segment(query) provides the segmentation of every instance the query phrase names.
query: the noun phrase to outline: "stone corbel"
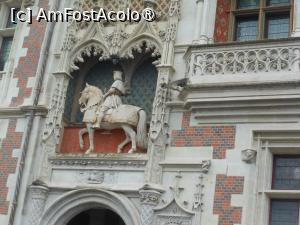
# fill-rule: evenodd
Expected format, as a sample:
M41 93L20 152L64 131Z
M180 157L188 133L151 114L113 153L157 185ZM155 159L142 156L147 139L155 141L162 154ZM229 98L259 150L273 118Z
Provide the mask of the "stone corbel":
M244 149L246 150L242 150L241 155L242 153L242 161L246 162L247 163L251 163L255 162L257 153L257 151L253 149Z

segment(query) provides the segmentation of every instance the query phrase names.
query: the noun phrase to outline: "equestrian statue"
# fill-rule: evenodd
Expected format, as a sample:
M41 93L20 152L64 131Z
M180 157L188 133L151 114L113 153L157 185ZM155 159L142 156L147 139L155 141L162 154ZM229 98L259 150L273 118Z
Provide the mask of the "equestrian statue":
M122 71L113 71L113 77L114 81L107 93L103 94L102 90L95 86L87 84L83 91L81 92L81 96L79 100L80 109L84 114L83 121L87 126L79 131L80 148L83 150L84 143L83 138L84 134L88 133L89 139L89 149L84 153L88 154L94 152L94 135L95 129L99 129L110 130L120 128L124 130L126 138L123 142L118 145L117 152L120 154L127 143L131 142L131 148L128 153L135 153L137 146L146 149L148 144L147 128L146 121L146 112L142 108L135 106L122 104L121 96L125 95L125 88L122 79Z

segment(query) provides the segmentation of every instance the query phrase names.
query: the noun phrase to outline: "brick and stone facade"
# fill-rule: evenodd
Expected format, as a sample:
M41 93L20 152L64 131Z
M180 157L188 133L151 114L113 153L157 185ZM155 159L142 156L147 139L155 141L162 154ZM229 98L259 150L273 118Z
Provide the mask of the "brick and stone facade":
M135 0L129 1L37 0L27 1L0 1L0 28L7 19L9 7L32 8L34 18L32 24L18 23L17 27L4 33L0 30L0 50L3 37L14 32L14 39L4 70L0 72L0 225L73 225L70 221L82 212L86 212L95 221L108 213L103 209L110 209L120 216L126 225L159 225L163 224L210 225L268 225L270 199L286 196L284 191L279 193L271 189L272 171L272 156L277 152L283 155L286 148L293 155L298 148L300 131L299 108L300 93L299 66L300 7L294 3L292 38L281 40L268 40L239 43L227 43L230 24L231 0L167 0L153 1ZM131 144L125 145L123 153L117 153L118 144L126 137L122 129L106 130L97 130L95 134L95 151L85 155L79 144L79 130L86 127L80 120L78 98L87 81L92 85L101 83L101 76L108 75L116 68L123 70L127 94L148 95L153 99L152 111L147 121L148 149L138 148L136 154L128 154ZM80 10L107 7L119 10L128 7L141 10L145 7L155 7L160 14L155 22L123 23L90 23L60 22L56 23L38 22L34 19L39 8L63 10L68 7ZM139 94L135 93L138 84L132 80L136 71L143 73L145 67L155 68L148 73L154 78L140 79ZM111 82L105 79L102 89L106 92ZM84 149L88 149L88 135L84 134ZM94 74L90 75L93 68L102 68ZM95 213L94 209L100 209L101 213Z

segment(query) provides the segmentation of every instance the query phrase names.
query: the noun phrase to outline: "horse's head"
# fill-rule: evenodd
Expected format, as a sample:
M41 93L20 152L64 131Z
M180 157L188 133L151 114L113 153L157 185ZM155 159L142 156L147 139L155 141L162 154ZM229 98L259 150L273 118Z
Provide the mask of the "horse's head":
M103 98L103 94L101 90L97 87L90 85L87 83L86 82L86 87L84 89L81 93L81 95L79 99L79 103L81 107L85 107L87 106L89 101L92 100L94 101L92 102L101 102L102 98Z

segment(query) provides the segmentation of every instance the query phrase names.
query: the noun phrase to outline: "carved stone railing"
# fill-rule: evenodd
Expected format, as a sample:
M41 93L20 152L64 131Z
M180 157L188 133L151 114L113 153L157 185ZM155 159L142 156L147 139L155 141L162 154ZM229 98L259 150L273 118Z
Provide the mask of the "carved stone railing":
M187 77L210 75L235 74L279 72L289 71L296 72L300 71L300 39L290 39L292 40L272 41L245 43L235 43L200 46L194 46L189 48L185 56L187 65Z

